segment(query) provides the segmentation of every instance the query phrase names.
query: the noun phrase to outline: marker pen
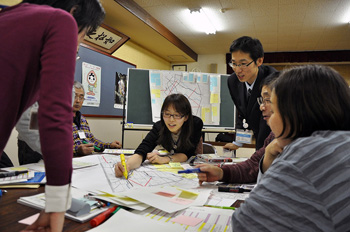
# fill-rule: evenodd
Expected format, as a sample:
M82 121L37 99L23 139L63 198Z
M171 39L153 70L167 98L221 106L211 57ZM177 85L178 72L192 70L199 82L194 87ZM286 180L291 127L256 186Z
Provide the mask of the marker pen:
M106 220L111 214L113 212L116 210L117 206L113 206L115 207L112 207L100 214L94 218L90 221L90 225L93 227L96 227L97 226Z
M224 209L228 209L235 210L235 207L221 206L206 205L203 205L207 207L217 208Z
M22 170L24 171L19 171L5 172L1 172L0 174L0 178L4 178L13 176L17 176L21 174L25 174L28 173L28 170Z
M178 174L185 173L200 173L201 172L200 168L196 168L192 169L189 169L178 171Z
M101 148L98 147L94 145L94 149L98 150L96 151L101 151ZM88 144L89 143L85 140L82 140L83 145L84 144Z

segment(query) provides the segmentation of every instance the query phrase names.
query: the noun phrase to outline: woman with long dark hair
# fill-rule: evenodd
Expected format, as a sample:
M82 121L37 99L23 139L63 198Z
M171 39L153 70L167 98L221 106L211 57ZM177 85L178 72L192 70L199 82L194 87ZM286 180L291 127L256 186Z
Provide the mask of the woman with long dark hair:
M172 162L185 162L190 157L194 155L198 144L200 140L203 123L201 119L192 115L191 105L187 98L181 94L170 94L164 101L161 110L161 120L155 123L152 129L135 151L135 154L129 158L126 164L127 171L137 168L147 159L152 163L162 164ZM121 177L123 174L124 169L121 163L118 163L115 167L116 176ZM158 149L165 149L169 155L164 156L160 156ZM160 148L155 150L156 147Z
M319 65L308 65L293 68L284 72L275 82L271 98L272 115L269 120L269 124L276 137L276 143L270 143L266 148L262 166L267 161L268 167L262 178L239 209L234 212L232 219L233 231L349 231L350 225L350 129L350 90L348 85L340 74L328 67Z

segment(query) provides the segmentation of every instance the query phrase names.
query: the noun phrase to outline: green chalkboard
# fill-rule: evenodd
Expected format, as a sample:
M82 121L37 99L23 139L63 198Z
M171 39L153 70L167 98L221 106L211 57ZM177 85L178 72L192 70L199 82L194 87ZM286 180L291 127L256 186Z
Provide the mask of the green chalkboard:
M151 100L149 82L149 70L141 69L136 69L130 68L128 72L127 95L126 123L133 123L133 125L153 125L152 117ZM234 128L235 112L235 108L228 89L227 85L227 81L228 75L221 75L221 89L220 120L220 125L203 126L206 127Z

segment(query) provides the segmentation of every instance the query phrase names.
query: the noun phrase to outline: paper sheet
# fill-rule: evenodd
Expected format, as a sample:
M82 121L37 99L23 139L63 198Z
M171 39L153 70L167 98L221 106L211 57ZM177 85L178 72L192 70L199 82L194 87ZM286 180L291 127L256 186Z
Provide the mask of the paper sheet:
M38 214L35 214L26 218L23 219L19 221L18 222L22 224L29 225L30 225L36 221L40 214L41 213L36 213Z
M140 231L163 232L178 232L181 227L177 225L166 225L135 214L129 212L123 209L121 209L105 222L99 226L87 231L92 232L115 232L116 230L121 231L126 231L124 232L131 231L129 232L136 231Z
M194 179L188 179L176 174L165 172L159 171L150 165L144 165L130 172L129 171L128 179L115 177L114 164L120 161L120 156L108 155L107 154L99 156L100 163L102 167L105 174L105 178L110 186L111 191L107 191L105 192L117 193L121 193L127 191L131 189L136 189L149 187L162 186L174 186L174 185L186 188L192 188L198 186L198 180ZM91 186L91 180L90 183Z
M142 190L144 191L131 190L125 193L128 196L139 201L159 209L168 213L172 213L177 211L182 210L191 206L203 206L207 200L210 194L211 190L204 191L198 192L195 190L187 190L174 187L170 187L166 186L167 187L160 187L146 188ZM176 195L172 197L164 196L160 196L157 192L163 192L176 193ZM196 197L193 196L196 195Z
M172 220L177 217L182 215L193 218L197 218L199 220L203 220L195 226L184 225L186 224L181 225L181 229L178 229L178 232L184 231L193 232L203 231L220 232L231 232L231 218L234 211L232 210L211 208L209 207L190 207L190 208L180 211L173 213L167 213L158 209L150 208L146 210L141 212L133 211L133 213L140 215L152 221L167 224L170 228L173 224Z

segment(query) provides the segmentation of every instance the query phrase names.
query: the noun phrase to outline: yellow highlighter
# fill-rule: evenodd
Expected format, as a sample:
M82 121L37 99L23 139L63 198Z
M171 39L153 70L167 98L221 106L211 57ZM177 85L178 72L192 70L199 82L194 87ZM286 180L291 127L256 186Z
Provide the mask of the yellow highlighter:
M123 174L126 180L128 177L127 166L126 168L125 158L124 154L122 154L120 155L122 166L123 164L124 170Z

